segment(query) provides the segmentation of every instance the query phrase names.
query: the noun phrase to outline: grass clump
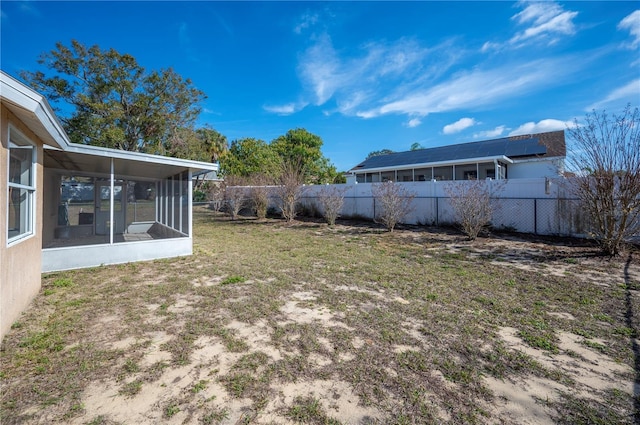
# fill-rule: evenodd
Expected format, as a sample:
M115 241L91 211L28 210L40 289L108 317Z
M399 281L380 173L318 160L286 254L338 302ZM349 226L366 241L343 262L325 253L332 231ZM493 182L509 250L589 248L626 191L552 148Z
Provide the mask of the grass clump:
M287 409L286 416L291 419L299 423L325 425L338 425L342 424L338 420L328 417L324 411L320 402L317 398L311 397L296 397L294 400L294 404Z
M238 283L243 283L247 280L241 276L230 276L222 280L220 284L223 285L228 285Z

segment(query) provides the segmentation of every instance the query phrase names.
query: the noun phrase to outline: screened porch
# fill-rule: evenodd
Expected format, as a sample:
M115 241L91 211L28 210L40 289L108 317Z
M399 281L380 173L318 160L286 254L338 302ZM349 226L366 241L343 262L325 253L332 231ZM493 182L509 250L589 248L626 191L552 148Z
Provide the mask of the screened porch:
M119 263L192 254L191 228L192 174L204 170L192 167L194 162L87 146L81 146L74 152L51 149L45 149L44 166L43 232L43 272Z

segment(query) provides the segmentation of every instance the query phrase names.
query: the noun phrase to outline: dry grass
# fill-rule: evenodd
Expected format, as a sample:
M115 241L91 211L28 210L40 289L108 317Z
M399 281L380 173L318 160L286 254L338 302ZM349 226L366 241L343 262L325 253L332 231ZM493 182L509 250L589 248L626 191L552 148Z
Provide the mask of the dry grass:
M397 424L428 423L633 423L637 416L637 342L640 272L637 254L611 260L594 257L595 248L504 237L466 242L462 237L416 227L388 233L369 225L341 221L333 228L314 222L228 220L204 208L196 211L194 255L190 257L72 271L44 276L42 292L3 341L1 365L2 392L1 423L223 423Z

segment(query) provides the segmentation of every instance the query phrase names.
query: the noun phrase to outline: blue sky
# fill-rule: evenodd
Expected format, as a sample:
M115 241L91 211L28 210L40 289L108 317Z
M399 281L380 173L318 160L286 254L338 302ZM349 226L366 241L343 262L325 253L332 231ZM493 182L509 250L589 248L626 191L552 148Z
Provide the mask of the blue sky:
M302 127L324 139L323 153L342 171L357 165L371 151L386 148L397 151L408 150L414 142L429 147L560 129L593 109L618 112L628 103L640 107L640 8L637 2L212 2L125 1L102 2L1 1L1 69L16 77L21 70L38 70L37 56L53 49L58 41L68 45L73 38L88 46L95 44L133 55L145 69L173 68L207 95L198 124L209 124L230 139L255 136L268 142L292 128Z

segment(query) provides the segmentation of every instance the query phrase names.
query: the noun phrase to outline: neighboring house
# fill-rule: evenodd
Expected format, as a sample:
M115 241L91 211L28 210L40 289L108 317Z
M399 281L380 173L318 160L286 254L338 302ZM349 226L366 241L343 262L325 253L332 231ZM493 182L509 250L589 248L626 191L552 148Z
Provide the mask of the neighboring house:
M0 70L0 132L1 136L0 159L0 197L0 338L5 334L21 312L39 291L43 272L187 255L192 254L192 179L195 174L218 170L215 164L137 153L71 143L46 100L39 94Z
M544 177L559 177L564 171L564 162L566 155L566 149L564 131L556 131L543 133L510 137L395 153L371 157L349 170L347 183L362 183L383 182L388 180L402 182L444 180L495 179L510 179Z

